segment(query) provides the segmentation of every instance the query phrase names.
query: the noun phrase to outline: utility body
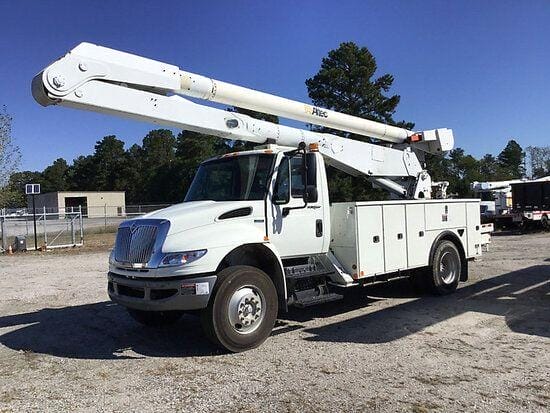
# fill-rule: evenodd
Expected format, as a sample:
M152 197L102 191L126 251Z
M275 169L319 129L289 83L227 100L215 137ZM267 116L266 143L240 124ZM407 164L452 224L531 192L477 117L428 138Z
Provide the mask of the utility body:
M424 168L424 153L444 154L454 146L452 131L446 128L415 132L320 108L182 71L178 67L84 42L35 77L32 86L34 98L43 105L55 104L113 114L222 137L258 143L256 150L227 154L202 162L183 203L121 223L109 262L108 291L112 300L126 307L132 317L144 324L155 325L175 322L183 312L199 312L206 333L212 341L231 351L242 351L259 345L269 336L279 311L342 299L347 288L409 275L415 284L429 287L435 294L450 294L468 275L468 261L480 256L488 238L480 225L479 200L434 199L432 193L443 196L447 182L434 183ZM332 203L329 198L326 164L351 174L366 176L374 186L388 190L391 201ZM374 138L372 143L280 125L193 102L187 98L201 99L263 112Z

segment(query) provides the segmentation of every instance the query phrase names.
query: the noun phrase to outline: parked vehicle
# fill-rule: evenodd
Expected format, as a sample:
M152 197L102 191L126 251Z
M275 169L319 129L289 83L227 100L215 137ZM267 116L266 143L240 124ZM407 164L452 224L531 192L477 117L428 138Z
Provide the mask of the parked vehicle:
M540 180L515 184L512 185L513 211L513 218L514 222L527 226L532 226L539 225L546 230L550 230L550 176Z
M550 177L546 177L533 180L521 179L498 181L478 182L476 181L471 184L471 187L474 192L481 200L480 206L481 220L482 223L492 223L498 227L508 227L517 223L518 219L514 219L514 215L512 214L513 200L512 185L531 182L549 181Z

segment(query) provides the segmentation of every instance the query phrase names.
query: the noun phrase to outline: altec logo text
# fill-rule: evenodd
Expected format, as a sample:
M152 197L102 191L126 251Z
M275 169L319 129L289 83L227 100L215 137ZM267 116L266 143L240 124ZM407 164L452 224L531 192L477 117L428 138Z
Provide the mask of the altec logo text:
M327 118L328 117L328 113L326 111L316 107L313 107L312 110L312 115L317 115L315 116Z
M310 114L308 115L313 115L324 118L328 118L328 114L327 111L317 107L313 107L308 105L304 105L305 113Z

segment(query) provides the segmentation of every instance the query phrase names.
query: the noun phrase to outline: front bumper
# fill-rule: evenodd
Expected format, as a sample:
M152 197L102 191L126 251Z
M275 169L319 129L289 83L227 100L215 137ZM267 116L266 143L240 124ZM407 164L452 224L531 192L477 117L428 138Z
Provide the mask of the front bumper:
M192 278L155 280L150 278L146 279L130 278L110 272L108 272L108 293L111 300L123 306L134 309L146 311L196 310L205 308L208 304L210 296L217 278L217 275L209 275Z

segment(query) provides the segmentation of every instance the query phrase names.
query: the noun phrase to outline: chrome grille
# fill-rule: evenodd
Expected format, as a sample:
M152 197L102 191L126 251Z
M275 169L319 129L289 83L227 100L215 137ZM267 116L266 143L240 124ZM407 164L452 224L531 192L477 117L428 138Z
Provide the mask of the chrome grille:
M122 227L118 230L115 248L115 261L122 263L127 263L131 264L140 263L145 264L150 260L154 247L157 235L157 231L158 227L154 225L134 225L130 227Z

